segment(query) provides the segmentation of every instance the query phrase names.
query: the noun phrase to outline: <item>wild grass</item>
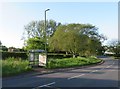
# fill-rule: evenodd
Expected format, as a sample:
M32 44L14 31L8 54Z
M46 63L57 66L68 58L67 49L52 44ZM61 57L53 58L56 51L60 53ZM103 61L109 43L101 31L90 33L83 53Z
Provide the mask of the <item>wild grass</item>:
M46 67L46 68L50 69L59 68L64 68L77 66L81 66L95 64L100 62L103 61L99 59L94 57L85 58L83 57L79 57L75 58L69 58L57 59L53 59L52 61L52 59L48 61L48 63Z
M19 74L25 72L30 71L33 69L29 66L27 65L29 65L29 61L27 60L21 60L21 58L15 58L11 57L13 58L8 58L5 60L0 60L0 61L2 65L2 76L7 76Z

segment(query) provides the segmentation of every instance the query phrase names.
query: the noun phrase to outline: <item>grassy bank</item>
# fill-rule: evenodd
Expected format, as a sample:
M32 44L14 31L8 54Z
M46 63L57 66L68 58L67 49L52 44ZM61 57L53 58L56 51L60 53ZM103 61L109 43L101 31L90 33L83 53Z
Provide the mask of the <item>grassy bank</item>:
M2 61L2 75L3 77L6 76L16 75L24 72L30 71L33 69L28 66L29 62L26 60L22 60L19 58L9 58L6 60L0 60L1 63Z
M95 64L100 62L103 61L99 59L94 57L85 58L83 57L80 57L76 58L70 58L58 59L52 60L52 59L48 61L47 67L45 67L49 69L60 68L64 68L77 66L81 66Z
M51 59L53 58L49 59L47 66L45 67L49 69L60 68L65 68L70 67L81 66L95 64L101 62L101 60L94 57L85 58L83 57L79 57L77 58L70 58L54 59L55 58ZM29 61L27 60L22 60L19 58L8 58L5 60L0 60L1 63L2 61L2 75L3 77L8 76L20 74L26 72L30 71L33 69L29 66L27 65L29 65Z

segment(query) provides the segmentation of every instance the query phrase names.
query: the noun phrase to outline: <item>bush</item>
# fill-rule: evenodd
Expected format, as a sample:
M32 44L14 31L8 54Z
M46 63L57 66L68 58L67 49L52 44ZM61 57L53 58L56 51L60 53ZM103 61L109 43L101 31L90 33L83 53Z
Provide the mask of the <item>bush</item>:
M46 67L47 68L51 68L49 69L56 68L63 68L67 67L80 66L93 64L101 62L101 60L94 57L95 58L91 57L87 58L80 57L78 58L68 58L60 59L52 60L52 59L48 61L48 63Z
M24 59L28 59L28 53L25 53L21 52L23 53L19 52L15 53L17 52L2 52L2 59L6 59L10 57L19 58ZM54 59L58 59L56 58L60 59L65 58L70 58L72 55L59 54L55 53L48 53L47 57L49 58L47 59L53 58Z
M9 58L6 60L0 60L1 63L2 61L2 75L5 76L15 75L21 73L32 70L32 69L29 65L28 67L29 63L27 60L25 60L17 59L12 57L13 58Z
M47 57L50 59L50 58L55 59L69 58L73 56L71 55L59 54L55 53L48 53Z
M15 53L17 52L2 52L2 59L6 59L10 57L19 58L24 59L28 59L28 57L27 53L23 53L19 52Z

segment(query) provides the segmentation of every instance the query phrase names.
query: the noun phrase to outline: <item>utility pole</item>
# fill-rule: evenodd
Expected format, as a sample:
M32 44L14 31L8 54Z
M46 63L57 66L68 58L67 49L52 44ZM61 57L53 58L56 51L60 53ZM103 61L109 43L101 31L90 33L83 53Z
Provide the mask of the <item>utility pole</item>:
M45 12L45 29L44 33L45 37L45 47L46 59L46 64L47 62L47 47L46 49L47 41L47 32L45 31L47 31L46 18L46 12L50 10L51 9L46 9Z

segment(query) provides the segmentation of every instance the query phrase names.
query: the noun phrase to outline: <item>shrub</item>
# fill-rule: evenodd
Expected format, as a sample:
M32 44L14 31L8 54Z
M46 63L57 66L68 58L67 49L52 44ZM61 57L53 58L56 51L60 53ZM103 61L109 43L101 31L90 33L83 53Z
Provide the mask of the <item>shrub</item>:
M17 74L28 71L32 70L32 69L29 65L28 67L29 63L27 60L23 60L14 58L9 58L6 60L1 60L0 62L2 62L2 75L5 76L13 75Z
M6 59L10 57L19 58L23 59L27 59L28 57L27 53L19 52L15 53L17 52L2 52L2 59Z
M52 60L52 59L48 61L48 63L46 67L47 68L63 68L67 67L80 66L94 64L100 62L101 62L101 60L96 58L91 57L87 58L80 57L78 58L68 58L60 59Z

